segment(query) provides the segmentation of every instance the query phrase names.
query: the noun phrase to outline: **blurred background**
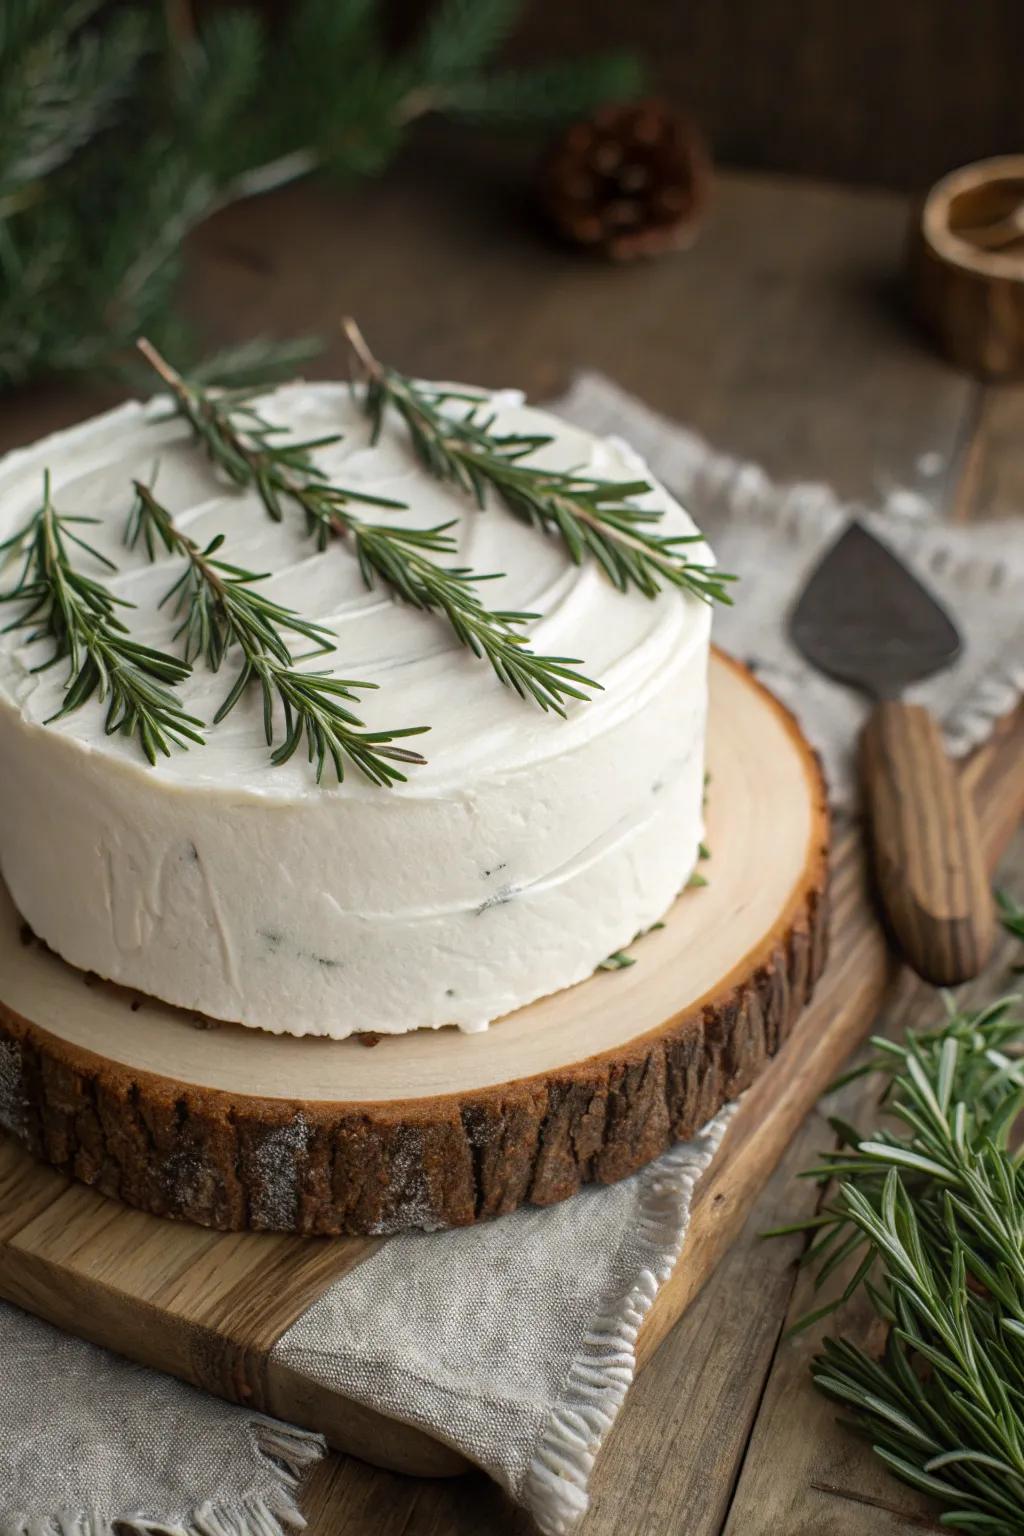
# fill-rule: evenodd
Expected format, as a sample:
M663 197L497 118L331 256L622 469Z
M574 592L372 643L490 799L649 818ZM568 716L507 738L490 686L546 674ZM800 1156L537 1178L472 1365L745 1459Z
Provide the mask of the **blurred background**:
M855 5L833 0L633 0L528 0L512 33L509 55L520 60L569 56L591 48L637 49L647 62L655 88L670 99L686 104L705 130L720 163L909 190L922 190L941 174L966 161L1019 149L1024 138L1024 103L1018 78L1024 50L1024 7L1009 0L861 0ZM399 7L410 21L425 8L414 0Z
M1024 53L1024 7L1012 0L688 0L178 0L2 0L0 29L0 447L23 440L149 382L133 356L136 336L147 332L178 364L227 380L295 371L338 374L345 366L337 320L355 310L378 350L411 370L555 394L579 368L599 368L652 404L779 473L827 476L843 491L864 495L890 483L921 487L921 457L963 436L975 396L963 375L1020 372L1024 342L996 369L983 324L954 296L959 346L926 321L908 259L926 189L956 165L1017 150L1024 137L1018 62ZM1024 202L1024 179L967 218L997 232Z
M907 189L921 188L962 162L1016 149L1024 138L1024 107L1018 78L1024 49L1024 8L1010 0L863 0L855 6L840 0L601 0L525 0L513 12L503 58L521 64L570 59L592 50L635 51L646 64L651 86L666 97L688 105L703 126L721 163ZM429 0L391 0L383 7L393 40L409 40L431 9ZM292 6L289 0L267 0L265 12L282 23Z

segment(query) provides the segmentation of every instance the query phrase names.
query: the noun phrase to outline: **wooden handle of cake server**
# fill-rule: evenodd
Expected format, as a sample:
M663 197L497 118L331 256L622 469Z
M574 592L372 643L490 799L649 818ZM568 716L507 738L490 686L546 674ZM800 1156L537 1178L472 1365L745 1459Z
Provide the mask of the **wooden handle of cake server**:
M860 747L861 770L878 890L891 930L908 962L926 981L949 987L973 978L983 968L992 950L995 933L994 904L984 862L976 813L959 775L946 754L937 722L925 707L887 700L877 705L862 732Z

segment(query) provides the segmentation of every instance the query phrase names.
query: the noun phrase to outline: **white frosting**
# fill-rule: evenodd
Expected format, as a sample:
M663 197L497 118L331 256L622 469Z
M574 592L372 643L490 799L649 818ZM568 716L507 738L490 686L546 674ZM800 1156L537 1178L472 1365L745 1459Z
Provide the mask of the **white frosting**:
M457 563L506 574L483 589L491 606L541 613L530 638L538 652L581 658L581 671L604 685L589 703L572 704L564 721L520 700L454 640L444 623L365 589L350 550L339 540L321 555L304 535L298 511L273 524L255 495L225 485L166 406L129 404L0 462L0 542L23 524L39 504L44 467L51 470L57 510L100 518L86 536L119 565L108 585L138 606L125 614L135 637L168 650L175 618L157 605L181 564L128 553L122 542L133 476L149 478L158 462L157 491L180 525L200 542L224 532L223 558L273 575L263 589L338 633L338 654L309 664L380 685L355 707L369 728L432 727L414 742L429 760L396 789L378 789L350 770L343 784L317 783L302 749L285 767L270 766L257 698L249 697L199 746L148 767L135 741L103 734L104 707L95 700L58 723L42 724L61 704L66 668L33 672L49 651L16 632L0 636L0 869L25 920L68 962L183 1007L275 1031L334 1035L452 1025L476 1031L501 1014L579 980L666 910L693 868L700 837L710 610L673 590L653 601L615 591L594 563L572 567L559 544L493 506L481 513L418 467L397 424L372 447L360 409L342 384L294 384L265 397L264 414L306 438L341 430L345 440L318 456L339 481L409 503L409 511L379 514L424 527L459 517ZM596 440L505 393L494 397L500 429L555 434L540 463L635 479L645 470L624 444ZM200 665L178 692L188 712L210 721L234 677L231 657L217 676ZM670 531L693 531L687 515L660 486L649 493Z

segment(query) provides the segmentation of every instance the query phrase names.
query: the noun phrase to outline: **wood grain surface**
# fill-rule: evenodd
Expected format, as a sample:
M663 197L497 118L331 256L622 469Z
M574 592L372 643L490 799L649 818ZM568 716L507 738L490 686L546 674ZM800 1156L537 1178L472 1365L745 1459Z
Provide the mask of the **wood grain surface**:
M910 278L921 318L947 356L960 366L992 382L1024 378L1024 226L1020 223L1024 194L1024 154L1011 154L968 165L941 179L926 195L919 216L915 216L910 244Z
M655 406L786 480L822 480L870 504L908 490L958 522L1009 517L1024 507L1024 387L985 388L947 366L921 341L899 292L910 208L902 197L768 177L723 176L702 238L688 256L624 272L584 262L544 241L523 209L524 163L520 151L496 151L466 139L424 146L384 181L345 195L313 190L234 210L213 222L196 245L192 266L192 311L216 338L317 329L332 339L336 316L355 311L380 352L424 374L522 384L538 399L556 392L578 366L600 367ZM828 1135L821 1116L806 1117L780 1164L726 1253L635 1384L592 1479L592 1507L577 1536L720 1536L735 1502L731 1536L903 1536L935 1528L936 1510L876 1472L867 1449L840 1428L780 1339L794 1293L798 1239L763 1243L759 1232L812 1213L816 1191L793 1174L810 1163ZM480 1473L450 1482L401 1476L333 1455L314 1472L303 1498L310 1536L527 1536L533 1525ZM109 394L55 385L11 398L0 421L0 444L10 447L97 409ZM983 821L990 813L985 761L1020 767L1024 728L1010 724L973 769ZM936 1009L934 993L913 987L906 1017L924 1022ZM992 993L1008 984L998 952L981 984ZM343 362L340 341L315 366L320 376L336 375ZM963 48L943 48L962 82L985 74L961 68ZM873 965L893 974L876 934ZM1020 842L1002 878L1024 867ZM1013 77L1014 50L999 49ZM909 17L910 52L919 49Z
M875 706L860 735L860 762L879 897L902 955L922 978L937 986L954 986L976 977L989 959L995 938L995 911L974 806L946 752L938 724L926 707L888 699Z

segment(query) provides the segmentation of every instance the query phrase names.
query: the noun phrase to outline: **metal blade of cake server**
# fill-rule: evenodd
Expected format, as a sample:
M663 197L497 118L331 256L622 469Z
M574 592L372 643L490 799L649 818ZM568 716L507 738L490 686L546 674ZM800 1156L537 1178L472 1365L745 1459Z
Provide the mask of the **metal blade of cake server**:
M897 696L906 686L949 666L962 648L959 633L949 615L890 549L858 522L852 522L826 552L809 579L790 616L789 631L794 644L813 665L826 674L878 698Z

